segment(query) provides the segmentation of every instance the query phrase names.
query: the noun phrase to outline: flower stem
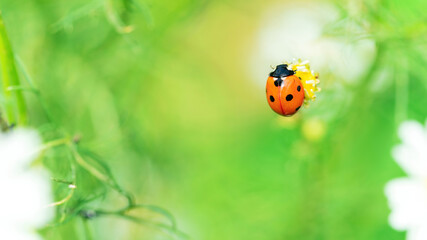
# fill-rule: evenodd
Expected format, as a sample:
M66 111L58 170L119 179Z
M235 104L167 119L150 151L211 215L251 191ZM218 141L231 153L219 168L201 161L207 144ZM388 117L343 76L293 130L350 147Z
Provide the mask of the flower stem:
M3 20L0 11L0 62L2 75L3 89L3 94L5 102L5 114L9 125L15 124L22 125L27 125L27 112L25 100L22 91L13 91L9 90L15 88L20 87L19 79L15 64L13 52L7 34Z

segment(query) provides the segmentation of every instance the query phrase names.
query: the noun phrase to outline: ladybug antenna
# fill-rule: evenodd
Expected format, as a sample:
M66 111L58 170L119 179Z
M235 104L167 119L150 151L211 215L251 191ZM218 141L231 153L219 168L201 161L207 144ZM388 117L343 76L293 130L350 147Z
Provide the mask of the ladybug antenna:
M270 76L278 78L285 77L289 76L294 75L294 71L288 69L288 65L286 64L279 64L281 65L277 65L275 70L274 71L270 73Z

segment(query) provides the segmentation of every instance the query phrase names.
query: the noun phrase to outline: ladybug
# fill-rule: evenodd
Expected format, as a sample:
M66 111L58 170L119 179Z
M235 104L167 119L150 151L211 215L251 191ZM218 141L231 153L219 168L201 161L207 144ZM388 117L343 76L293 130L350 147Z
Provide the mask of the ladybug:
M287 64L281 64L276 66L276 69L272 72L270 74L267 80L266 89L266 94L268 103L273 111L283 116L291 116L297 112L300 108L304 101L305 94L304 93L304 89L302 84L300 78L294 75L296 73L292 70L289 70Z

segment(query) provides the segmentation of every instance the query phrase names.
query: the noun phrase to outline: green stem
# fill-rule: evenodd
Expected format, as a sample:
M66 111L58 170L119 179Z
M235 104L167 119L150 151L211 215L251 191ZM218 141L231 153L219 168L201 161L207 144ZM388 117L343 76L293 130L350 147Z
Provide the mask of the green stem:
M93 240L93 237L91 227L89 221L90 220L84 219L83 218L83 223L86 236L86 240Z
M22 125L26 125L28 120L27 116L27 112L26 105L22 91L9 91L14 88L20 87L19 79L15 64L13 52L7 34L3 20L0 11L0 60L2 76L3 88L3 93L5 101L5 108L6 116L7 120L10 125L15 124Z

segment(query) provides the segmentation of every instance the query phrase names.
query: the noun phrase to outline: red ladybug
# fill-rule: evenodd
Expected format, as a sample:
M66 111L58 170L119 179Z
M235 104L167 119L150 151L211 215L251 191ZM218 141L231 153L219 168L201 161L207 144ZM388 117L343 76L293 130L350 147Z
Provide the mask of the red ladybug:
M282 65L277 65L275 70L271 72L267 80L266 88L266 92L267 100L272 110L281 115L286 116L291 116L297 112L300 108L304 101L304 89L302 85L301 81L298 77L294 75L294 71L288 69L286 64L280 64Z

